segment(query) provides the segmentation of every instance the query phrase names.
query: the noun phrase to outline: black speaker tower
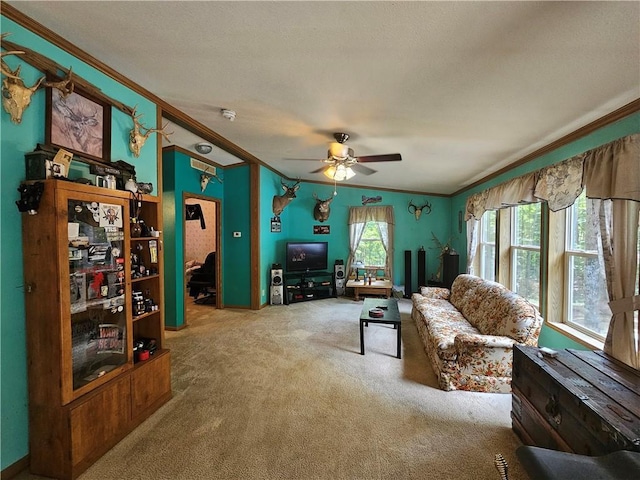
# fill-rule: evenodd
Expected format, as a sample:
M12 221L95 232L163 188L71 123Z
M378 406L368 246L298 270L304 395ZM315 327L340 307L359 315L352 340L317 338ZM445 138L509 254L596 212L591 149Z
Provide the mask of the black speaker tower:
M411 280L412 276L411 267L411 250L405 250L404 254L405 256L405 293L404 298L410 298L412 293Z
M419 289L422 286L427 286L426 281L426 252L423 247L418 250L418 264L417 268L418 282L417 288Z

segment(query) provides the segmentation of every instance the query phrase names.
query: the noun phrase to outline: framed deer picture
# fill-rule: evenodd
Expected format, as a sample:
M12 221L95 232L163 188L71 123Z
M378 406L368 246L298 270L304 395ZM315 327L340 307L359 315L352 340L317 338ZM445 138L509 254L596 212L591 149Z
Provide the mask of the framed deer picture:
M84 157L106 163L110 163L111 129L111 106L84 92L76 86L73 92L65 94L56 88L47 88L45 139L47 144L60 147Z

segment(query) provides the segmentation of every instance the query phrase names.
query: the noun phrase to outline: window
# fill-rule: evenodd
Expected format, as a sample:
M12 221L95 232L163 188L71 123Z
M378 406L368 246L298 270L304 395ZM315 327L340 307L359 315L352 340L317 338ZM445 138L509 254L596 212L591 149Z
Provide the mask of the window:
M540 271L541 203L532 203L511 208L511 241L510 256L511 270L510 289L517 293L539 308L540 304Z
M480 222L479 259L480 263L479 276L488 280L495 281L496 234L496 224L497 212L495 210L485 212Z
M565 275L566 281L564 321L569 325L600 340L604 341L610 323L611 313L608 304L604 266L598 254L598 246L601 242L599 233L597 203L587 199L584 191L567 210L566 244L565 253Z
M394 215L393 208L389 206L364 206L362 207L350 207L348 223L349 227L349 255L347 264L354 267L356 262L362 262L366 266L378 270L383 270L385 278L391 279L393 270L393 235Z
M368 221L365 225L361 240L356 250L356 259L362 261L367 267L376 267L380 269L384 269L386 264L386 250L382 241L382 232L387 230L387 222L380 222Z

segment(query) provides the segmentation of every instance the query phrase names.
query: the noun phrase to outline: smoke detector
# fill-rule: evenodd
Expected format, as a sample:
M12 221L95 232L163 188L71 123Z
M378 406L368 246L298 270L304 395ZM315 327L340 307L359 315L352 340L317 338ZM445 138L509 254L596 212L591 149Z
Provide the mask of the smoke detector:
M211 153L213 149L213 147L210 143L206 142L202 142L195 144L195 150L199 153L205 155Z
M233 122L235 120L236 116L236 112L232 110L225 109L221 109L221 113L224 118L228 120Z

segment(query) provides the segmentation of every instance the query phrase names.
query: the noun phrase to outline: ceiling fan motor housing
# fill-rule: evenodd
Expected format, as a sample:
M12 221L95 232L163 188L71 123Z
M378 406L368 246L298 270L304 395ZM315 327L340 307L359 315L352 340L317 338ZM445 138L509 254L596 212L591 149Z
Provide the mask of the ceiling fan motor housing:
M329 152L328 153L330 157L341 159L346 159L350 154L350 150L352 154L353 152L347 145L335 142L330 144Z

